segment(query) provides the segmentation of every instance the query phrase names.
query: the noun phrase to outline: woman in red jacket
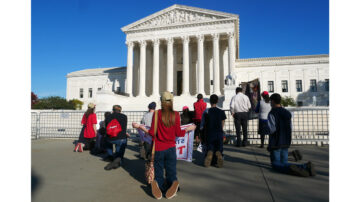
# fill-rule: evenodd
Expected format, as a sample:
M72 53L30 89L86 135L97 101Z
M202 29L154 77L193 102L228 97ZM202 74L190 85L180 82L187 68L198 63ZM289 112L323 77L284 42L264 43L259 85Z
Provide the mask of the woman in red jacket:
M96 128L97 120L95 112L95 104L91 103L89 103L88 106L88 108L84 115L83 115L81 123L83 126L83 138L81 134L79 140L79 141L74 150L75 152L77 151L81 152L83 151L82 144L83 142L89 150L89 146L92 139L96 137Z
M162 191L166 191L165 197L169 199L172 198L176 195L179 185L176 175L176 146L175 142L177 137L183 137L187 131L195 130L196 126L192 125L185 129L186 130L181 130L180 125L180 117L179 113L173 110L173 96L170 92L166 91L161 95L161 109L154 113L158 113L158 120L157 131L155 140L155 155L154 162L155 176L155 180L151 184L152 192L153 196L157 199L162 199ZM151 128L148 130L142 127L141 128L144 132L148 133L154 137L154 132L155 116L153 115ZM164 187L164 170L165 168L167 187ZM139 128L139 124L133 123L134 128Z

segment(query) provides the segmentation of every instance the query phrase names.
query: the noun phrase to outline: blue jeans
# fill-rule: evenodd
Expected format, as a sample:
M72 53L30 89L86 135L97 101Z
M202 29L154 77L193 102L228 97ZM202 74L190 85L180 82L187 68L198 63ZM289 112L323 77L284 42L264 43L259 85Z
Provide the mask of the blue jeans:
M209 138L206 143L206 151L210 151L210 150L214 152L215 153L217 151L221 151L219 152L223 153L223 138L221 137L218 137L214 138L209 139L211 138Z
M281 148L283 149L272 150L270 153L271 162L272 168L282 173L284 173L289 174L290 170L289 168L292 164L288 163L288 148ZM293 164L294 165L298 166L300 168L306 169L306 164Z
M157 151L156 150L154 159L155 179L158 184L160 189L165 192L166 188L164 186L164 167L165 169L166 179L168 187L169 186L171 186L172 182L176 180L177 180L176 173L176 164L177 160L176 153L176 147L173 147L163 151Z
M125 149L127 145L127 138L123 138L125 139L109 140L107 138L106 143L106 150L109 156L113 156L115 160L115 158L120 157L122 159L123 159L125 151ZM113 144L115 144L116 151L114 155L113 153Z

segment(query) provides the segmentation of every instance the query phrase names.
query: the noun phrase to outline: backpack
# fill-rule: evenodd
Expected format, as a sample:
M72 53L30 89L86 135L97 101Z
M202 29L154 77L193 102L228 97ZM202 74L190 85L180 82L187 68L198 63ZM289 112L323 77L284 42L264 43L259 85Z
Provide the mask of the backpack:
M109 137L117 137L118 133L122 131L122 127L121 126L116 118L114 118L114 119L110 121L111 122L107 125L106 129L106 133L107 133Z

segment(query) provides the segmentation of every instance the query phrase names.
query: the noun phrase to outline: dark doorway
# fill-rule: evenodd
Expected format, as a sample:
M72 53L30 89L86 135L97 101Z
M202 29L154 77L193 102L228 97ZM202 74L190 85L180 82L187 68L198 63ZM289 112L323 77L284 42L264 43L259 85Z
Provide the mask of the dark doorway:
M177 71L177 95L180 96L182 92L182 71Z

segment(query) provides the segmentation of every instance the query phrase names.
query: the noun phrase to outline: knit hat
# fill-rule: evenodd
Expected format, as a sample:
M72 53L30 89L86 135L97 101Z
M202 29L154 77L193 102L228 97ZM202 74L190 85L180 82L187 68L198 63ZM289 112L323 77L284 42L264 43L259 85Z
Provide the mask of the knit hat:
M266 91L263 91L262 95L265 96L270 94Z
M186 106L185 105L182 109L184 111L186 109L190 109Z
M156 103L155 102L151 102L148 106L149 109L154 109L152 110L156 109Z

